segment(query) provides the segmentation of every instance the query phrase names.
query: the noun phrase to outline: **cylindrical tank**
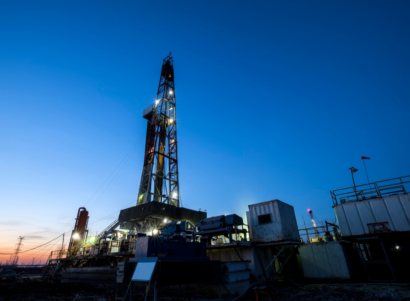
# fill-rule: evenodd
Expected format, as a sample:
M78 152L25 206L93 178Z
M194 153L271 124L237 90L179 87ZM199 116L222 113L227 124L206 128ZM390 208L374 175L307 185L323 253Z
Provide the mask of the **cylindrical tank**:
M78 213L76 229L73 229L77 231L82 238L84 238L84 233L87 229L88 219L88 212L83 206L79 211ZM85 210L80 210L83 209Z
M87 238L88 234L88 218L89 220L88 212L85 207L80 207L78 211L78 212L74 228L72 232L68 249L71 250L75 247L79 245L81 241Z

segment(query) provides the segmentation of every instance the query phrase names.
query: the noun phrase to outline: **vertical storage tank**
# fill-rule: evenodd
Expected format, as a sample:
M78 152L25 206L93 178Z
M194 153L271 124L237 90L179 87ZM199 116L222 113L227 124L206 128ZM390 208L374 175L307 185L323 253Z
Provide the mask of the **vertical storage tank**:
M261 243L279 242L288 241L295 241L300 242L300 238L293 206L285 203L279 200L274 200L265 202L249 205L249 212L247 212L248 225L250 226L251 241Z

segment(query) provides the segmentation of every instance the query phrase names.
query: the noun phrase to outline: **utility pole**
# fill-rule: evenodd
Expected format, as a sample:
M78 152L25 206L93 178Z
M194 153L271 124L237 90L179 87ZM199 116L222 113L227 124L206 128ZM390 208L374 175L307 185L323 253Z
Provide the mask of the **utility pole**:
M180 207L179 177L178 170L177 142L176 113L176 104L174 78L173 59L170 54L163 61L161 71L159 84L155 103L146 108L143 113L143 117L147 120L147 131L143 169L141 179L137 202L137 205L149 202L159 202Z
M60 259L63 255L64 249L64 241L65 233L63 233L62 244L60 255Z
M353 174L359 170L353 167L352 167L348 169L351 171L351 172L353 183L354 186L353 186L356 197L356 201L358 199L357 190L356 192L356 187L355 183L354 176Z

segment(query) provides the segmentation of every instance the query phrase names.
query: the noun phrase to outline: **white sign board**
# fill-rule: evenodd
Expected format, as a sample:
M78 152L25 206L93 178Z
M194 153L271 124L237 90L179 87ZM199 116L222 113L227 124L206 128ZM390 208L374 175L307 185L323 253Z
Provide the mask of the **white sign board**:
M140 258L137 265L131 280L134 281L146 282L150 282L154 271L155 269L158 258L156 257L149 257L147 258Z

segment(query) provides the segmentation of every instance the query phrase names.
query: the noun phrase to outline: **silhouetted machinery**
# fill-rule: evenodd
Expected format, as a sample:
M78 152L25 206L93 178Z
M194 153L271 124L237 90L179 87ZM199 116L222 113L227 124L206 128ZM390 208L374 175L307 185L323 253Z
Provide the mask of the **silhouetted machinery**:
M208 218L201 220L198 227L198 231L194 234L200 236L202 242L206 242L208 245L218 243L218 236L223 236L228 238L228 244L237 241L247 241L247 230L243 228L244 223L242 218L234 213L230 215L224 215L213 217ZM240 229L239 226L243 226Z
M124 256L132 254L135 254L135 243L138 237L147 236L143 233L137 233L133 231L110 230L105 232L103 236L96 240L94 244L90 246L90 255L95 256L95 255L104 256Z
M176 222L171 222L166 224L160 231L160 233L165 239L170 240L186 241L188 242L192 241L193 235L195 231L195 226L191 223L188 221L178 221Z

